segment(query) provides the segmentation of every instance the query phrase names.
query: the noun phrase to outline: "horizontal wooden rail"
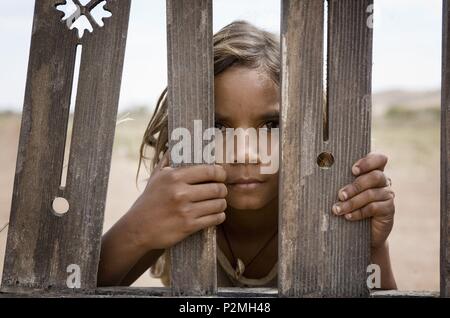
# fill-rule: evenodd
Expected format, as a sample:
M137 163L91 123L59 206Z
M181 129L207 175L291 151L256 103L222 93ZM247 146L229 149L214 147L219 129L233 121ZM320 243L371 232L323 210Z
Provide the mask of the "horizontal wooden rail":
M87 290L70 290L54 291L48 290L44 291L40 290L28 290L9 292L6 289L0 290L0 298L17 297L57 297L76 298L87 297L96 298L115 297L144 298L167 297L172 297L172 289L168 288L125 287L110 287L108 288L102 288ZM269 298L278 297L278 290L269 288L219 288L215 297L231 297L236 298L245 297ZM369 294L371 298L435 298L439 297L439 292L427 291L408 291L386 290L384 291L373 291ZM203 296L209 298L210 296Z

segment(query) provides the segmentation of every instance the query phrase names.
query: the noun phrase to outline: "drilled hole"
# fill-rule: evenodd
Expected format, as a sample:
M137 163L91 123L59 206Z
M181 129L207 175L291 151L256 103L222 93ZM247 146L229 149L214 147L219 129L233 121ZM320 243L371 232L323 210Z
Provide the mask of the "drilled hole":
M69 205L68 201L64 198L60 197L56 197L53 201L52 204L52 208L54 213L57 215L61 216L67 213L69 209Z
M334 163L334 158L332 154L328 152L324 152L320 154L319 155L317 158L317 163L320 168L325 169L329 169Z

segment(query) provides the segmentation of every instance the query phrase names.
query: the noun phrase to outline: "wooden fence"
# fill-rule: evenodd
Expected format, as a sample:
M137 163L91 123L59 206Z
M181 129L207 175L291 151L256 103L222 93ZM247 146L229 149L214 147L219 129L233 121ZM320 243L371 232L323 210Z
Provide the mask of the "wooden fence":
M101 28L90 13L91 9L101 4L102 0L91 0L85 7L77 0L72 1L79 8L78 15L65 20L72 22L81 14L86 16L94 30L80 38L75 30L69 30L57 8L64 0L36 0L30 55L6 252L0 296L52 295L79 296L134 296L191 295L308 297L437 296L433 294L388 292L370 293L366 284L370 259L370 224L368 220L354 223L331 217L330 212L338 189L352 181L351 164L370 151L372 42L371 9L374 0L282 0L281 43L281 147L278 290L264 289L217 288L215 228L211 228L195 234L171 249L172 267L172 288L96 288L96 282L105 204L131 0L108 0L105 9L112 13ZM214 117L212 18L212 0L167 0L168 64L169 86L169 130L184 126L193 132L193 121L201 118L204 127L213 127ZM450 69L447 63L449 51L449 3L443 0L443 53L441 199L441 296L450 296L449 149ZM66 184L61 185L65 144L77 49L81 45L82 51L68 170ZM81 285L71 290L67 284L67 266L77 263L81 276ZM55 198L65 199L69 205L68 213L59 214L51 207ZM327 95L324 100L324 75Z

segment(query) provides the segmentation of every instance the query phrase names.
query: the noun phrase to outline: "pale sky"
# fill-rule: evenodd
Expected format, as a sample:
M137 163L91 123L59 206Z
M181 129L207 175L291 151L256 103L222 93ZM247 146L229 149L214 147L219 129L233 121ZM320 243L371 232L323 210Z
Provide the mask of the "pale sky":
M375 0L373 86L374 92L397 89L408 90L420 90L439 89L441 77L442 0ZM120 101L119 112L135 106L146 105L151 108L167 82L167 72L165 14L165 0L132 0L131 14ZM1 0L0 5L0 98L0 111L8 109L20 111L23 104L34 4L34 0L8 1ZM280 17L280 0L214 0L214 32L236 19L244 19L270 31L279 33Z

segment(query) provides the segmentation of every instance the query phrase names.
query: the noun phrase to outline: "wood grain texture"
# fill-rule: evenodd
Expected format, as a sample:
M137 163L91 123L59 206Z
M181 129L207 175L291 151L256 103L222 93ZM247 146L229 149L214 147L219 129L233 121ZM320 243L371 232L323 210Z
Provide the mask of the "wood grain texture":
M162 287L109 287L107 288L103 288L84 290L63 290L59 291L33 290L28 289L24 290L9 291L8 289L0 289L0 298L14 298L18 297L23 298L31 297L42 298L54 297L63 298L113 298L117 297L124 298L158 298L163 297L167 298L172 296L172 292L170 288ZM246 298L252 297L265 298L270 297L272 298L277 296L277 289L265 288L238 288L232 287L230 288L219 288L217 294L203 296L208 298L212 297L225 298L237 298L241 297Z
M66 24L61 22L62 14L54 8L65 1L58 0L36 0L26 88L15 177L11 212L2 283L2 287L19 288L67 288L67 265L78 264L81 270L81 288L96 288L96 278L110 165L128 24L130 0L109 0L105 8L112 13L112 17L106 19L103 28L95 28L93 34L86 32L80 42L75 31L68 30ZM75 60L76 46L79 42L83 45L67 179L65 188L60 186ZM52 202L55 197L66 198L70 206L68 212L61 216L53 213Z
M280 296L319 296L320 292L318 267L320 259L319 254L319 238L310 236L319 234L320 216L312 200L310 205L305 206L312 193L313 178L317 178L315 163L317 143L322 138L320 121L323 101L322 89L323 37L323 16L324 8L323 1L308 0L304 1L284 0L282 6L281 45L282 49L281 137L281 163L279 197L280 202L279 237L279 275L278 284Z
M168 63L168 76L169 132L180 127L188 128L194 140L194 120L201 120L203 129L214 127L214 78L212 40L212 0L167 0ZM171 286L174 295L209 295L217 292L216 254L216 239L215 228L209 228L192 235L171 249ZM176 141L170 141L170 150ZM171 161L172 166L179 166ZM193 151L195 142L192 142Z
M378 291L373 291L370 293L370 297L373 298L438 298L439 296L439 292L431 291L413 291L391 290L380 290Z
M91 297L99 298L112 297L140 298L163 297L171 297L172 293L171 288L161 287L108 287L106 288L101 288L85 290L62 290L57 292L45 290L16 289L12 291L7 288L0 289L0 298L15 297L61 297L68 298ZM226 288L218 288L218 293L212 296L217 297L232 298L247 297L277 297L277 290L270 288L248 288L228 287ZM211 295L204 296L210 298Z
M110 287L85 290L63 290L55 292L54 291L32 290L29 289L23 290L8 291L8 289L0 289L0 298L25 298L29 297L38 298L53 298L55 297L62 298L151 298L170 297L172 292L170 288L160 287ZM246 298L251 297L264 298L268 297L272 298L277 296L277 290L269 288L243 288L232 287L228 288L218 288L218 293L212 297L227 298L237 298L241 297ZM381 290L379 291L373 291L369 294L371 298L435 298L439 297L439 292L423 291L415 291ZM206 296L208 299L212 296Z
M440 269L440 289L442 297L450 297L450 167L449 163L450 157L450 37L450 5L448 0L443 0L443 25L442 56L442 88L441 95L442 99L441 106L441 193L441 224Z
M368 0L355 1L347 0L329 0L327 79L327 107L324 107L323 88L323 57L324 1L307 0L303 1L283 0L282 5L282 87L281 156L280 191L279 292L282 297L300 296L305 297L356 297L369 295L366 285L366 269L370 259L370 221L351 223L332 215L331 207L338 199L337 194L339 189L354 180L351 170L352 164L370 152L371 77L372 55L372 30L367 27L367 8L372 2ZM317 158L321 152L332 153L335 163L328 169L319 168ZM328 135L323 127L326 122L328 129Z

